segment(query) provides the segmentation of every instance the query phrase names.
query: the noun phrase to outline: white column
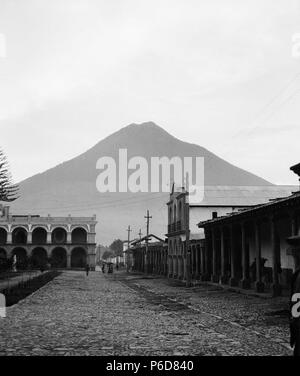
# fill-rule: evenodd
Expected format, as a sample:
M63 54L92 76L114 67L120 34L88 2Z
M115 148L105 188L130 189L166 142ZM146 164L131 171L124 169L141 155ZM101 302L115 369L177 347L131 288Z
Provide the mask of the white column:
M52 233L51 232L47 232L47 244L51 244L52 242Z

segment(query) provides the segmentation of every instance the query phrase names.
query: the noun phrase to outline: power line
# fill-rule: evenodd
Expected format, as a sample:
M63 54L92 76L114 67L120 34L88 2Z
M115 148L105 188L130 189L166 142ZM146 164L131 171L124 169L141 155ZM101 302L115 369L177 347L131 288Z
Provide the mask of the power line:
M147 199L139 197L134 197L130 198L111 201L106 202L99 204L94 203L88 204L84 204L84 206L78 205L60 206L54 207L56 206L46 207L39 207L38 210L47 210L64 209L68 209L79 208L80 211L90 207L93 208L103 208L117 206L115 205L119 202L125 202L126 205L125 206L130 205L142 202L147 202L152 200L155 199L161 198L166 196L168 194L164 194L162 195L158 195L154 197ZM128 200L131 200L134 199L137 201L127 203ZM120 204L117 205L120 206L124 206L124 205ZM111 203L113 205L107 205Z
M136 200L141 198L143 197L128 197L128 198L113 200L109 201L105 201L102 203L97 205L105 204L103 205L120 202L131 200ZM71 207L69 208L78 207L82 207L82 205L89 206L95 206L95 203L91 203L89 200L90 203L87 203L81 202L80 205L74 205L64 206L64 208L66 208ZM157 195L157 193L153 193L151 194L148 195L152 197L153 195ZM44 209L50 209L53 207L44 207ZM163 196L162 194L161 197L166 196L167 194L166 192ZM142 198L145 199L145 196ZM157 197L159 196L154 196ZM146 197L148 197L147 195ZM147 199L146 200L147 202Z
M46 208L39 207L35 209L30 209L33 211L40 211L48 209L51 210L56 210L60 209L62 210L67 209L71 209L72 213L73 212L81 212L85 211L90 208L88 207L90 206L85 206L80 208L74 209L73 208L72 210L73 206L68 207L64 207L61 206L57 207ZM132 202L121 204L115 205L117 204L100 206L93 204L91 206L92 208L103 209L118 206L116 207L120 207L138 204L142 202L144 202L144 200L139 200L141 201ZM226 200L233 199L248 199L247 197L241 196L214 196L210 197L207 197L206 200L213 199L228 199ZM256 200L265 200L269 199L269 197L263 196L253 196L255 197L249 199ZM150 201L157 199L159 197L153 197L152 199L148 199L147 202ZM230 206L234 206L237 204L233 204Z
M94 203L86 204L82 204L78 205L74 204L66 206L58 206L38 207L39 210L45 210L50 209L48 210L61 209L66 209L70 208L71 209L76 208L83 209L91 207L96 207L98 208L115 206L116 203L121 202L126 202L126 205L129 200L136 200L133 203L146 202L154 199L166 197L168 193L158 195L157 193L154 193L156 196L150 198L138 197L131 197L123 199L108 201L104 202L100 204ZM239 189L241 190L233 189L224 189L226 190L218 189L209 189L205 188L204 191L207 192L238 192L242 193L245 192L249 192L249 189ZM213 196L213 198L242 198L242 196L233 196L220 195L216 196ZM258 186L258 188L263 188L265 187L271 189L270 191L272 191L273 186L267 185L269 186ZM261 199L266 198L265 196L256 196L253 198ZM278 189L278 193L280 189L274 186L274 192ZM129 201L128 205L133 204ZM114 205L108 205L112 203ZM251 188L251 186L248 187Z

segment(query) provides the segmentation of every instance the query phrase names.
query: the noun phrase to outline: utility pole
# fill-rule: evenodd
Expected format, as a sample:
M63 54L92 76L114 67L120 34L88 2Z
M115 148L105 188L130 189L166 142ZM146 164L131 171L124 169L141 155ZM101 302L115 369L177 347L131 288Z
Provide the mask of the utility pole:
M141 255L140 264L140 270L144 271L144 255L142 251L142 245L141 241L142 233L140 228L138 235L139 235L140 254Z
M147 215L143 218L147 219L147 227L146 244L146 263L145 268L147 274L149 271L149 258L148 245L149 229L150 219L152 219L152 216L149 215L149 210L147 210Z
M130 232L132 232L132 230L129 224L127 231L128 233L128 241L127 256L127 272L129 272L129 256L130 240Z

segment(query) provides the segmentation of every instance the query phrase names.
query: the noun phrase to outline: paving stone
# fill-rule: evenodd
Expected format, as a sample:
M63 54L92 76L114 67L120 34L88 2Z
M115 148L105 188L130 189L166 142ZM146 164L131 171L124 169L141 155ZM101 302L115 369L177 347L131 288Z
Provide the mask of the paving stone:
M271 300L248 297L223 290L211 291L209 287L200 286L192 289L172 285L171 281L161 278L146 279L141 276L133 276L122 273L110 276L95 272L86 277L83 272L68 271L63 273L41 289L14 306L7 309L7 317L0 320L0 355L147 355L151 356L196 355L292 355L288 343L288 321L281 317L276 318L265 314L283 310L287 302L283 299Z

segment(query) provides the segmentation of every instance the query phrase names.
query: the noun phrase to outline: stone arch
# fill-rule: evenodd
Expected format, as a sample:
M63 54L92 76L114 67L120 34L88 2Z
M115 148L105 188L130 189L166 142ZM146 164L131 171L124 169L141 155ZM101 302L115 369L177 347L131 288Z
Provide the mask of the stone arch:
M52 239L52 243L55 244L63 244L67 242L67 232L65 228L63 227L56 227L56 228L52 230L52 236L51 234Z
M17 261L16 265L17 269L27 269L28 265L28 257L26 249L22 247L17 247L13 249L12 254L12 260L16 255L16 261Z
M40 247L39 247L32 249L31 258L31 264L33 268L37 268L46 267L48 261L47 252L44 248Z
M35 230L40 228L43 229L47 232L49 231L49 227L46 225L40 224L36 224L32 226L31 231L33 232Z
M87 253L85 249L81 247L77 247L73 249L71 255L71 267L78 268L83 268L86 266L87 260Z
M66 268L67 266L67 252L65 248L61 247L57 247L53 249L51 253L51 266L55 268Z
M28 226L22 225L12 225L11 230L12 232L17 229L19 228L24 229L27 233L29 230Z
M71 228L71 232L77 228L81 228L85 230L87 232L89 232L89 225L87 224L80 224L78 225L72 225Z
M57 229L62 229L66 231L67 232L68 232L70 228L71 227L63 224L58 224L60 225L52 225L50 229L51 233L52 232Z
M23 245L27 244L27 237L28 233L26 229L23 227L15 227L12 233L12 243L14 244L18 244Z
M3 245L7 243L7 230L1 227L0 228L0 245L1 243Z
M72 232L72 243L75 244L83 244L87 243L87 231L82 227L76 227Z
M32 244L46 244L47 242L47 232L45 228L41 227L37 227L33 230L32 235Z

